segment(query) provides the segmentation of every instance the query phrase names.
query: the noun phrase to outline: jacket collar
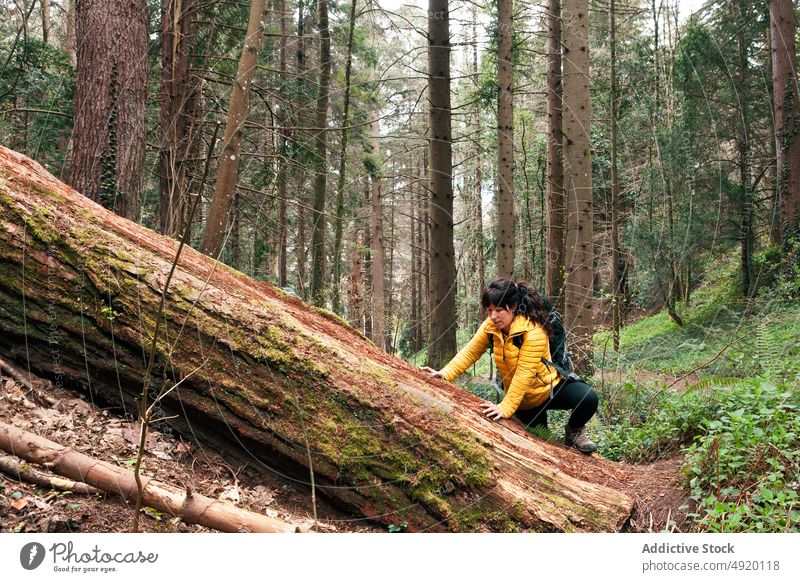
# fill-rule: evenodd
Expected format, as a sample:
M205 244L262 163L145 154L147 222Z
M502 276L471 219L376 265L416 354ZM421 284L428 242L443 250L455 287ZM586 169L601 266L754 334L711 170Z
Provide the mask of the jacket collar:
M533 328L533 324L526 316L519 314L513 320L509 328L508 337L514 336L520 334ZM487 332L496 335L502 339L502 333L488 317L485 331Z

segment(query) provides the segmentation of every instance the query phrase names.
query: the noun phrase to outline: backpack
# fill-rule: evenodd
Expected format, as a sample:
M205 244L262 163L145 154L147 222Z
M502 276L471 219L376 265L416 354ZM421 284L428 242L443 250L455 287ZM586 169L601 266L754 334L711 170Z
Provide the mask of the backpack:
M551 364L566 378L570 376L572 371L571 358L570 360L571 353L567 351L567 339L565 330L563 324L563 316L556 310L555 310L546 297L542 297L546 308L548 311L548 319L552 326L552 333L549 339L549 344L552 362L545 361L546 364Z

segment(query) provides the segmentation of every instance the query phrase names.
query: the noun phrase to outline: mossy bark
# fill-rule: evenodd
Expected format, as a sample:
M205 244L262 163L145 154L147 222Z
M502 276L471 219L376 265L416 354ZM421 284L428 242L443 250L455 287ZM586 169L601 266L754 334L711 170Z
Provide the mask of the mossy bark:
M632 498L604 484L612 482L613 464L598 458L590 459L531 437L511 422L493 423L477 413L479 399L443 381L431 381L418 369L378 349L355 330L263 282L253 280L191 249L185 249L167 296L152 386L179 384L160 403L160 414L172 428L261 469L281 471L302 483L308 482L309 448L318 492L356 515L385 524L405 523L413 531L617 531L632 509ZM26 157L0 147L0 351L58 383L86 391L93 398L135 415L160 296L178 243L111 213L62 184ZM591 480L580 477L591 469Z

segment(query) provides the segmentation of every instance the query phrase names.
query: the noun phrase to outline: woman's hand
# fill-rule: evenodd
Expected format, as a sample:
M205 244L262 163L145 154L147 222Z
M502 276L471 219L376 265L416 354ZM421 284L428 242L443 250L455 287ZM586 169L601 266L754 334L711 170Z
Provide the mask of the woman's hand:
M489 418L493 420L500 420L506 417L497 405L488 401L486 401L481 404L482 412Z
M432 376L438 378L443 378L443 376L441 372L429 367L425 366L424 366L420 369L428 373Z

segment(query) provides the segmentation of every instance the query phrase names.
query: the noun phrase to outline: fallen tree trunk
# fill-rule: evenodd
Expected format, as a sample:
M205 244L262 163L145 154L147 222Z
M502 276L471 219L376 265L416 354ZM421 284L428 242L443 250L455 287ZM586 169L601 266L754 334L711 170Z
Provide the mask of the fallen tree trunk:
M100 490L85 483L72 480L57 476L47 474L34 468L30 465L23 463L16 456L6 455L0 455L0 471L19 481L23 481L37 485L41 487L55 489L61 491L70 491L73 493L83 495L92 495L100 492Z
M313 468L317 492L353 513L386 524L406 523L409 531L619 531L631 512L634 500L620 490L625 478L616 465L596 456L589 458L531 437L514 421L491 422L477 412L479 399L452 385L429 378L418 369L385 353L337 318L186 247L168 292L151 385L160 390L162 373L176 386L160 403L161 413L173 428L258 467L280 471L305 484ZM56 383L76 386L133 414L146 365L145 352L155 328L159 299L179 243L113 214L57 181L37 164L10 150L0 148L0 350Z
M0 449L33 463L45 466L57 474L119 496L128 501L134 501L138 495L133 473L123 468L88 456L29 432L0 421ZM173 516L180 516L185 522L197 524L226 532L240 532L285 533L294 532L296 527L288 523L230 505L190 491L184 491L154 479L142 477L143 485L142 500L144 505Z

